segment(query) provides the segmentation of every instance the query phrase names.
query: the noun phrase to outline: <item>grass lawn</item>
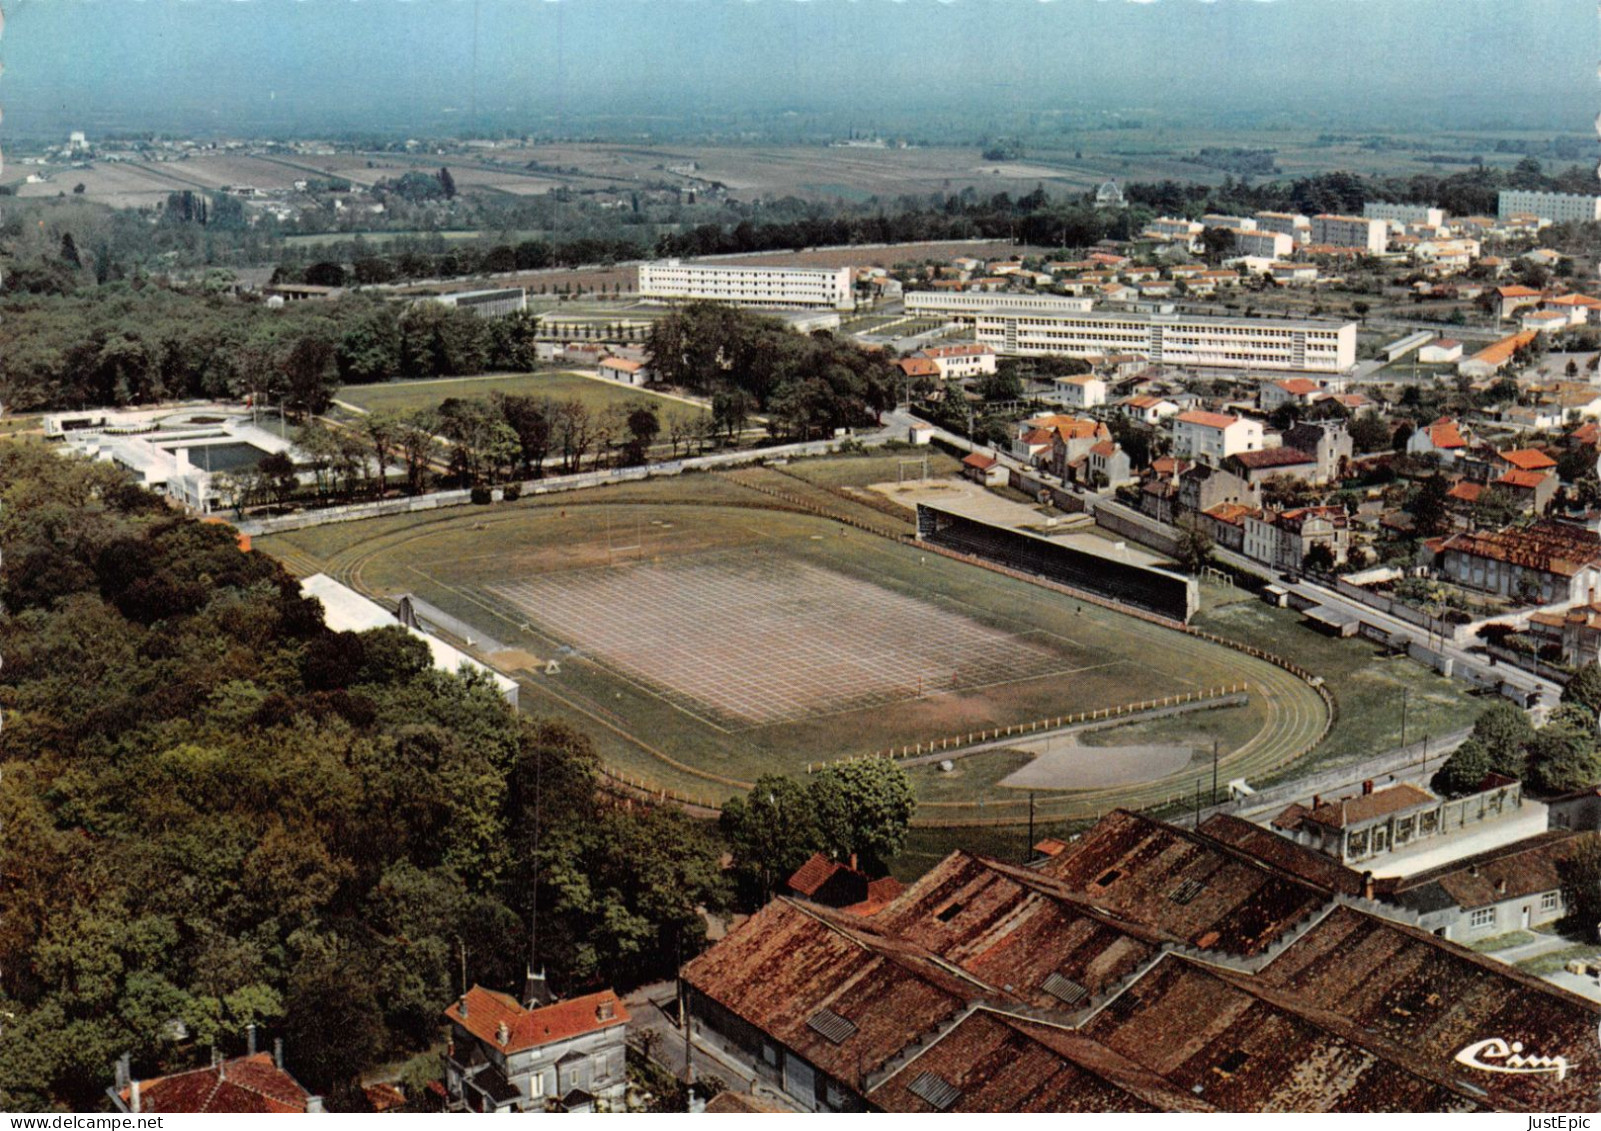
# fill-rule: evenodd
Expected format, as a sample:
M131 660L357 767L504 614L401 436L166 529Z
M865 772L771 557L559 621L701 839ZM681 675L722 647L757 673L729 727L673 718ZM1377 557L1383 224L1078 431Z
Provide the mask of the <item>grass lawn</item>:
M1537 936L1527 931L1519 930L1475 941L1467 944L1469 949L1482 953L1492 953L1524 945L1536 941Z
M901 475L916 476L921 474L920 462L926 455L930 478L945 478L960 471L960 462L945 452L929 447L907 446L891 452L879 450L860 454L825 457L792 462L785 467L787 471L811 482L826 487L864 487L874 484L898 481Z
M1197 627L1272 651L1324 677L1337 703L1338 715L1330 734L1304 764L1330 763L1370 756L1401 745L1402 699L1406 693L1406 741L1413 742L1428 734L1440 735L1469 726L1487 704L1469 693L1465 684L1443 677L1407 658L1385 658L1377 645L1357 638L1338 639L1325 636L1302 625L1298 614L1253 600L1206 608L1195 620Z
M563 371L539 372L345 386L338 391L337 399L370 412L384 411L407 412L435 408L447 398L485 397L495 392L553 398L560 401L578 399L597 412L613 406L644 401L655 405L661 414L672 412L698 415L707 410L699 406L639 389Z
M1193 716L1197 736L1238 724L1225 748L1224 772L1254 778L1298 753L1322 727L1321 700L1292 676L1234 651L1062 597L1047 590L806 515L761 509L771 502L719 472L524 499L520 503L321 526L257 539L257 546L306 573L319 568L382 598L412 592L537 663L519 675L525 710L566 718L592 735L607 766L698 798L721 800L764 772L800 773L810 763L1239 681L1270 690L1245 711ZM1016 755L985 755L941 781L927 770L922 821L982 820L1026 815L1026 797L993 784L1021 763ZM648 623L679 614L687 637L734 605L733 593L684 610L666 609L727 570L766 570L777 589L807 577L799 594L737 605L741 619L713 645L687 645L671 635L653 652L634 648ZM1167 801L1180 786L1159 782L1113 789L1040 793L1042 821ZM724 701L727 685L753 676L765 693L793 697L799 708L781 720L742 715ZM894 455L791 465L820 480L872 482L893 471ZM886 684L881 669L906 659L902 645L879 652L909 625L933 667L928 686L916 672ZM775 618L815 606L814 626L774 638ZM835 603L843 592L857 596L863 611L842 622ZM669 573L677 580L658 601L637 596ZM616 622L634 627L618 641L603 636ZM594 617L584 612L597 591L608 594ZM560 675L544 675L544 660L560 659Z
M0 437L7 437L30 431L34 431L42 428L42 416L14 416L0 419Z

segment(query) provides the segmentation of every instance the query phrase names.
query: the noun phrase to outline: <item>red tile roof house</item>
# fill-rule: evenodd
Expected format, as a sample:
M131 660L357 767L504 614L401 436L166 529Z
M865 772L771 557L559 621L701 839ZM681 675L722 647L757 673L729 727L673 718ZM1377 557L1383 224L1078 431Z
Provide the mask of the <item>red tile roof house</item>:
M962 459L963 475L984 486L1003 486L1009 482L1009 471L993 457L979 452L973 452Z
M107 1092L117 1111L133 1114L177 1113L321 1113L324 1109L321 1097L312 1096L282 1067L281 1044L273 1055L253 1052L233 1059L220 1059L209 1066L146 1080L133 1079L127 1054L116 1062L115 1084Z
M620 1110L626 1084L626 1034L629 1012L613 991L607 990L535 1007L510 995L475 986L443 1012L452 1029L443 1062L449 1111L518 1112Z

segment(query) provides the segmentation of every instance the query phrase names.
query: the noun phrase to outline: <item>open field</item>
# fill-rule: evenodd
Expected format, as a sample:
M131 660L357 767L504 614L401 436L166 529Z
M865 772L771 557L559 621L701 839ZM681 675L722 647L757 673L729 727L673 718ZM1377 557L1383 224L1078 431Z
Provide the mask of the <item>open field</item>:
M643 401L655 405L660 412L675 411L698 416L706 410L702 406L683 400L567 371L540 372L345 386L338 391L337 400L370 412L407 412L435 408L447 398L485 397L495 392L581 401L594 411Z
M1328 763L1368 756L1402 745L1402 701L1406 702L1406 740L1413 743L1425 735L1440 735L1466 727L1489 702L1469 694L1466 685L1439 675L1406 658L1384 658L1381 649L1369 640L1331 638L1303 626L1297 614L1255 601L1239 601L1220 608L1204 608L1194 624L1208 631L1275 651L1324 677L1340 708L1332 730L1307 763Z
M779 511L733 476L714 473L531 499L509 506L332 525L258 539L257 545L303 573L323 569L380 598L411 592L535 660L517 675L526 710L568 718L594 736L604 761L619 772L707 800L721 800L764 772L802 773L805 764L1142 700L1238 681L1250 684L1260 724L1224 754L1230 777L1276 764L1304 749L1323 729L1323 705L1314 692L1288 673L1230 650L1030 585L808 515ZM1014 754L1008 767L972 773L961 790L923 786L925 767L913 771L926 795L921 821L1014 820L1026 813L1026 796L997 782L1018 766ZM1056 815L1166 802L1189 785L1166 778L1154 783L1050 793L1039 807ZM819 461L820 479L881 478L885 457ZM807 483L771 470L765 473L804 492Z

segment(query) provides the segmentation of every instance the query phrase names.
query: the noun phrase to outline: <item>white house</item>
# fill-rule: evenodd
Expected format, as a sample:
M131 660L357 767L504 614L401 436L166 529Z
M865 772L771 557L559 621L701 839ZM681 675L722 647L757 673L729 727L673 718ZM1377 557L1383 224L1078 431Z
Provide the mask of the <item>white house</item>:
M1289 378L1266 383L1261 387L1259 398L1262 411L1271 412L1286 404L1311 405L1325 394L1323 387L1317 382L1307 378Z
M1203 460L1216 466L1229 456L1241 452L1262 450L1264 440L1262 422L1247 418L1198 410L1178 414L1174 419L1174 454L1182 458Z
M1155 426L1165 419L1175 415L1181 410L1177 403L1164 398L1142 395L1129 397L1120 402L1117 407L1120 413L1147 425Z
M1447 364L1460 361L1464 347L1460 341L1442 337L1424 345L1418 351L1418 362L1425 364Z
M610 357L599 362L597 371L600 376L634 386L643 386L649 379L649 371L645 364L624 358Z
M1056 378L1053 382L1056 388L1055 399L1066 407L1080 409L1094 408L1105 404L1108 386L1105 381L1092 375Z

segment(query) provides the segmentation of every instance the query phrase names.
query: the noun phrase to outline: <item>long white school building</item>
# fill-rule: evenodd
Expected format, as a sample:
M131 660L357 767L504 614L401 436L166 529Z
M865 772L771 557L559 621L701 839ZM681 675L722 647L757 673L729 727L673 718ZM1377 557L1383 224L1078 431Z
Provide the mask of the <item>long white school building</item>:
M1053 354L1068 356L1134 352L1146 355L1153 365L1163 365L1340 373L1356 364L1356 324L1321 321L1289 321L1155 314L1093 312L1084 314L1060 313L979 314L976 323L976 339L1004 355L1036 356Z
M969 321L979 314L998 312L1089 312L1093 307L1094 298L1023 293L981 292L906 291L903 297L904 312L911 317L946 317Z
M643 299L709 300L750 307L822 307L849 311L854 305L851 267L829 269L732 266L701 263L686 263L672 259L640 265L638 269L638 292Z

